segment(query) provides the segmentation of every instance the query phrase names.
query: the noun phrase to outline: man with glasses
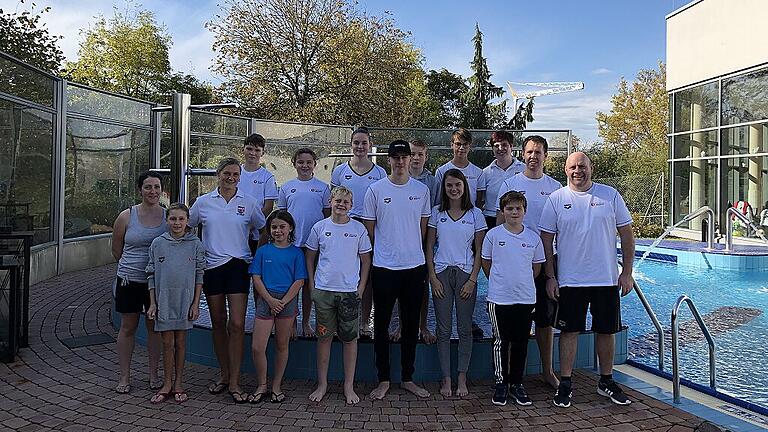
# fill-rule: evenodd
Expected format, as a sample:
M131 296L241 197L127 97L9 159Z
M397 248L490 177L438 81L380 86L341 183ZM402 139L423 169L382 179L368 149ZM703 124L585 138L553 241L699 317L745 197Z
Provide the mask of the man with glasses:
M442 180L445 173L449 170L454 168L460 170L466 177L470 190L471 203L481 209L484 208L485 194L487 187L485 174L482 169L471 163L468 158L472 145L472 136L470 132L462 127L453 132L452 137L452 144L453 156L452 160L439 167L436 171L435 175L438 185L442 185ZM440 193L437 193L438 201L435 205L439 204Z

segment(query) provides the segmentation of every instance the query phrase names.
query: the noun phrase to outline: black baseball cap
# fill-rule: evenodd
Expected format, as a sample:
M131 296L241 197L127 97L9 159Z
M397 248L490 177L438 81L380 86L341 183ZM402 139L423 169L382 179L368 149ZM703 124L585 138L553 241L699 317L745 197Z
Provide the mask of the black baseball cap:
M389 146L388 152L388 156L395 156L406 155L410 156L412 153L410 148L410 144L406 141L402 140L396 140L391 142Z

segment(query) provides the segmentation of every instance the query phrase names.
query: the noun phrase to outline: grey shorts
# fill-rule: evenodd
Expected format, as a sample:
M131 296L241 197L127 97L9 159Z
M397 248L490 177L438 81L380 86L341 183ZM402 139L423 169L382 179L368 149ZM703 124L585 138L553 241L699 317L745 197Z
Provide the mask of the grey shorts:
M267 302L259 296L256 298L255 305L255 318L262 320L287 319L294 319L298 314L298 296L294 296L292 300L286 304L281 312L276 315L272 314L271 308ZM283 297L286 293L279 293L268 290L268 293L273 297L279 299Z
M357 292L342 292L314 289L312 292L312 298L315 305L317 332L317 337L323 339L333 337L335 332L342 342L350 342L357 339L359 330L359 310L360 300L358 299Z

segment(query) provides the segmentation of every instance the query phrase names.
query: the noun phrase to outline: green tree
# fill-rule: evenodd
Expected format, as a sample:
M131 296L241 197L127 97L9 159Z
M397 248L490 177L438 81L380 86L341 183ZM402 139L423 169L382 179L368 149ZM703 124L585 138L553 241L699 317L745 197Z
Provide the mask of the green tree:
M176 72L168 76L161 82L159 90L162 95L167 95L164 100L161 96L157 98L158 102L170 103L170 94L175 93L186 93L191 95L191 100L196 104L216 103L221 101L217 96L212 85L208 82L202 81L193 75L180 72Z
M440 107L428 92L422 67L422 54L408 42L409 34L397 28L390 16L379 17L362 15L346 0L251 0L241 1L227 0L222 15L218 15L206 25L215 35L214 49L217 53L215 68L225 79L220 89L226 98L240 103L241 113L257 117L345 124L363 123L381 126L419 125L434 122Z
M502 127L506 122L506 101L496 104L489 103L491 100L502 96L504 92L502 88L495 85L490 81L491 74L482 53L482 33L476 23L476 32L473 38L474 46L474 57L471 63L473 74L469 79L469 86L463 97L464 105L461 117L461 125L466 128L479 129L486 129L494 127Z
M116 11L111 19L100 17L94 26L86 30L78 52L79 58L76 62L69 62L65 69L66 77L76 82L142 99L157 99L158 94L162 91L171 72L168 52L171 45L171 38L164 27L158 24L150 11L143 11L123 13Z
M453 73L444 68L439 71L431 70L425 75L427 88L432 98L440 104L440 110L436 121L437 125L434 127L458 127L461 113L464 107L464 103L462 96L468 91L468 86L465 80L461 75Z
M619 83L617 93L611 98L612 106L610 113L597 112L598 135L604 140L603 146L616 152L618 165L625 175L657 175L667 170L667 145L668 97L665 89L666 69L664 63L659 63L658 69L646 69L639 71L635 80L631 83L622 77Z
M36 67L52 73L58 72L64 60L64 56L57 43L62 36L51 35L43 22L39 21L44 13L50 12L50 7L44 8L37 13L34 9L35 4L32 4L32 10L19 13L7 13L0 9L0 41L2 41L2 51Z

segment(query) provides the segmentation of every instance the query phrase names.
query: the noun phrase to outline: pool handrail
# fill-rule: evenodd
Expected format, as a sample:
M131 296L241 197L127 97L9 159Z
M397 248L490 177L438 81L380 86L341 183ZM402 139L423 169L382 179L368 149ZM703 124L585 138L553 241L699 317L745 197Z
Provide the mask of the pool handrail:
M664 370L664 353L665 345L663 328L661 324L636 280L633 279L633 287L640 301L653 324L656 330L658 339L658 364L660 372ZM621 259L618 262L620 267L622 264Z
M766 241L765 237L760 233L758 229L750 218L740 212L737 208L729 207L726 212L726 230L725 235L726 239L725 246L725 251L731 251L733 248L733 225L734 217L738 219L758 234L765 243Z
M714 249L714 226L715 214L713 209L705 205L692 212L688 214L683 217L682 221L689 222L694 219L698 217L706 214L707 224L707 249L711 250Z
M686 303L691 311L701 330L707 340L709 347L709 358L710 388L716 391L716 344L694 303L687 295L681 295L676 302L672 310L671 317L672 345L672 362L673 400L675 404L680 404L680 384L679 361L679 330L678 315L681 304Z

